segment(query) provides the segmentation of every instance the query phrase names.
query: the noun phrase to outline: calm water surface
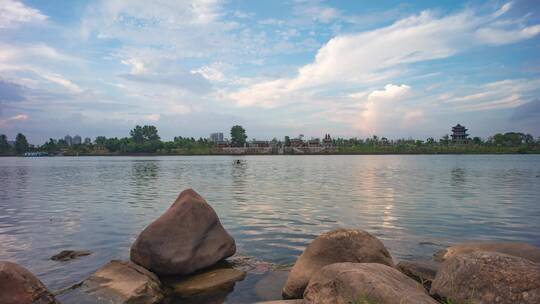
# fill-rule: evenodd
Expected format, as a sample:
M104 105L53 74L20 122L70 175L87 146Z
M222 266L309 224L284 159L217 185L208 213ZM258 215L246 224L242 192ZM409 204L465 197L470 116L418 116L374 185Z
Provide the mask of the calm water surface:
M310 241L319 234L337 227L354 227L366 230L381 238L396 260L426 258L439 249L454 242L469 240L489 240L522 241L540 245L540 155L496 155L388 156L306 156L114 157L0 158L0 260L16 261L32 270L54 291L80 281L112 258L128 259L130 245L144 227L166 210L182 189L194 188L215 208L223 224L236 240L239 253L276 263L292 263ZM84 249L94 251L93 255L66 263L50 261L49 257L64 249Z

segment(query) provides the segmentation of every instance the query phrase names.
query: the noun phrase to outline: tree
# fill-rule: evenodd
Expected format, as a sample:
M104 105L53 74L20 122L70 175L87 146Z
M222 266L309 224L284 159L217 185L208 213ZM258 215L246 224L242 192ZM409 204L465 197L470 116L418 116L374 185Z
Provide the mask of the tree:
M136 125L135 128L130 131L130 135L134 142L140 144L142 144L144 141L144 135L142 126Z
M28 151L29 145L26 138L22 133L18 133L16 137L15 148L17 154L23 154Z
M445 134L439 141L440 144L448 145L450 141L449 139L449 135L447 134Z
M245 145L245 144L247 137L245 129L241 126L240 125L236 125L231 128L231 137L232 145L237 147L241 147Z
M95 138L95 144L99 146L104 147L107 141L107 138L104 136L99 136Z
M7 140L7 136L5 134L1 134L0 137L0 154L8 153L10 149L10 146Z
M430 138L427 138L426 142L428 145L432 145L436 142L435 141L433 137L428 137Z

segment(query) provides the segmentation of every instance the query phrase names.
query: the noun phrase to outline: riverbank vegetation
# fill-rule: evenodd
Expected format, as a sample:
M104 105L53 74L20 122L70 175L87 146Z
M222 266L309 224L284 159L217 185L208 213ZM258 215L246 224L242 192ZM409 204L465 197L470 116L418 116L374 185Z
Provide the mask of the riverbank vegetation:
M69 143L62 139L51 139L42 145L38 146L30 145L23 134L18 133L14 142L9 142L5 135L0 135L0 155L21 155L27 152L45 152L51 155L63 155L67 156L84 155L198 155L224 154L216 143L206 138L200 138L176 136L170 141L165 141L161 139L155 126L148 125L144 126L137 126L130 131L130 136L123 138L99 136L92 142L80 143ZM508 132L503 134L499 133L485 139L474 137L464 142L454 143L446 134L439 139L431 138L424 140L410 138L393 140L383 137L374 136L365 139L355 138L332 138L332 154L497 154L540 153L540 138L535 139L532 135L516 132ZM231 146L236 147L241 147L249 143L245 129L239 125L231 127ZM269 142L269 146L278 147L291 147L291 140L289 136L285 136L283 142L276 139Z

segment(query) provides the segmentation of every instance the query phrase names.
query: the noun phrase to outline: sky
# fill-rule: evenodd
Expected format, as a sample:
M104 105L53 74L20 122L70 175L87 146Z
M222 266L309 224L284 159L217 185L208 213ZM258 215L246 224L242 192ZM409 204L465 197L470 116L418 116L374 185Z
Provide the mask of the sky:
M391 138L440 138L458 123L465 125L471 135L485 138L498 132L518 131L540 136L540 3L536 0L494 1L322 1L282 0L243 1L207 0L184 1L180 0L30 1L0 0L0 132L12 139L21 131L34 145L66 135L124 137L136 125L155 124L163 140L177 136L206 137L213 132L224 132L227 138L231 125L243 125L250 139L269 139L290 136L321 137L328 133L335 137L369 137L376 135Z

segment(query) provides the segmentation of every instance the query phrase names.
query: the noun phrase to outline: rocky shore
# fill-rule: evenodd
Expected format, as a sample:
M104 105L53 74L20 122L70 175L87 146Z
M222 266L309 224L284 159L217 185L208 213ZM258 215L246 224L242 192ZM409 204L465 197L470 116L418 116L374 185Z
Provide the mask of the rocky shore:
M110 261L85 280L53 295L37 277L21 266L7 261L0 262L0 304L106 303L113 304L222 303L238 282L246 279L246 275L264 275L253 288L260 294L268 294L268 300L280 292L283 299L259 303L288 304L350 303L356 304L437 304L540 303L540 248L524 243L467 243L454 245L435 254L433 261L403 261L396 263L381 241L367 232L356 229L339 229L322 234L311 242L290 269L236 255L236 242L222 225L214 209L195 191L189 189L182 192L169 209L140 233L130 250L130 261ZM59 260L66 260L91 254L85 251L64 251L52 258Z

